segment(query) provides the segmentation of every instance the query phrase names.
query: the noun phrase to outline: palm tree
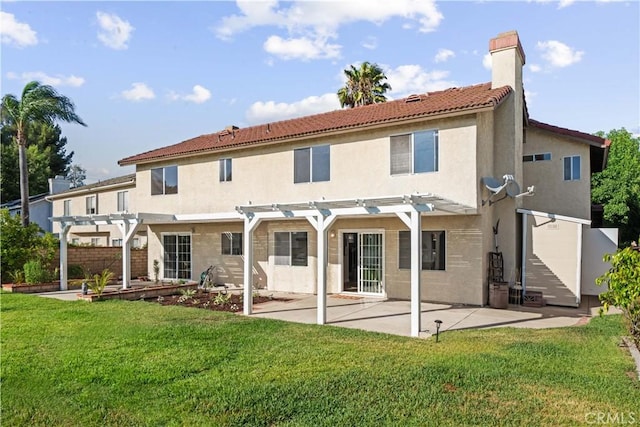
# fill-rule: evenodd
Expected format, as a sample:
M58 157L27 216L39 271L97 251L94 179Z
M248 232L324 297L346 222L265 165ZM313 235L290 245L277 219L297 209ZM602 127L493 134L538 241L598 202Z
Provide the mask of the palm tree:
M44 123L53 125L57 120L87 126L75 112L75 106L70 99L60 94L51 86L43 85L35 80L26 84L23 90L20 101L13 94L8 94L2 97L0 113L0 119L2 126L9 125L15 126L17 131L14 140L18 147L19 161L22 225L26 227L29 223L29 202L28 175L26 149L29 144L26 134L27 126L31 123Z
M344 69L347 80L345 86L339 89L337 93L342 107L348 106L349 108L376 103L386 102L385 93L392 87L385 81L387 78L380 66L367 62L363 62L358 69L351 64L350 69Z

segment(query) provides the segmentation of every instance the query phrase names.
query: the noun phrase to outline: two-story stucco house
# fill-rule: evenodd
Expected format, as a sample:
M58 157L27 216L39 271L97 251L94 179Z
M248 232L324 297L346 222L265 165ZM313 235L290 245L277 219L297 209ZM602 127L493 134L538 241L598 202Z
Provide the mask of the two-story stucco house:
M50 195L46 198L53 203L53 217L71 217L76 219L75 226L69 231L67 239L70 243L78 245L105 246L123 246L123 237L117 225L108 220L109 215L121 213L136 212L136 199L129 195L135 191L136 183L136 177L134 173L120 177L109 179ZM147 243L146 230L140 229L132 238L131 247L142 247ZM54 232L60 233L60 226L54 223Z
M590 223L590 175L604 167L607 141L581 132L559 128L528 119L522 80L525 55L516 32L507 32L491 40L492 82L415 95L393 101L243 128L231 126L224 130L125 158L119 164L136 166L136 186L130 190L139 210L119 219L148 230L149 263L159 259L163 279L195 279L210 265L217 266L220 281L245 286L245 314L251 314L251 288L318 294L318 324L326 322L326 294L347 292L411 300L411 335L419 335L421 300L480 305L488 303L488 255L498 247L503 256L505 281L520 280L521 269L526 269L527 243L534 233L525 233L538 217L577 220L580 225ZM489 185L498 181L501 188Z

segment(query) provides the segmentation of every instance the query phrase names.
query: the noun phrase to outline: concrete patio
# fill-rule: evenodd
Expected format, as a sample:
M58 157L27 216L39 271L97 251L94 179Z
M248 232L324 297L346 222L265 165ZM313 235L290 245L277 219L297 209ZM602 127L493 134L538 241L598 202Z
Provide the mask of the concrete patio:
M508 309L495 309L487 307L458 306L448 304L422 303L422 312L420 337L429 337L436 332L436 320L442 320L440 332L477 328L514 327L521 328L547 328L571 326L584 323L591 317L598 315L599 302L596 297L585 297L580 308L571 308L547 306L538 308L510 305ZM410 336L410 301L395 300L347 295L329 295L327 299L327 324L331 325L405 336ZM316 323L316 311L317 297L313 295L275 293L274 297L288 298L290 301L275 301L254 306L253 316L310 324Z
M547 328L571 326L584 323L590 318L598 315L599 303L597 297L583 297L581 306L577 308L547 306L538 308L510 305L508 309L496 309L488 307L465 306L433 303L421 303L422 310L420 337L425 338L435 334L435 320L442 320L440 332L465 329L507 327L528 328ZM327 296L327 325L352 328L404 336L410 336L410 301L400 300L387 300L382 298L339 294ZM261 291L265 295L269 295L286 301L278 300L254 305L252 317L268 318L301 323L315 324L317 320L317 296L305 294L285 293ZM37 294L43 297L72 301L77 299L78 289ZM117 290L120 286L110 286ZM618 312L615 308L610 313Z

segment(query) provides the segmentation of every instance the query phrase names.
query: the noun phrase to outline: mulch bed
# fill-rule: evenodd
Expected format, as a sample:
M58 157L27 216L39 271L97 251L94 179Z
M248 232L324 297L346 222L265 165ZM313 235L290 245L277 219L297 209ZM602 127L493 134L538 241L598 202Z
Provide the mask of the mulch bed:
M225 295L218 292L210 292L199 289L194 294L187 292L182 294L146 299L146 301L157 303L164 305L173 305L210 310L214 311L239 312L243 312L243 295L229 292ZM258 295L253 297L253 305L272 301L289 301L289 299Z

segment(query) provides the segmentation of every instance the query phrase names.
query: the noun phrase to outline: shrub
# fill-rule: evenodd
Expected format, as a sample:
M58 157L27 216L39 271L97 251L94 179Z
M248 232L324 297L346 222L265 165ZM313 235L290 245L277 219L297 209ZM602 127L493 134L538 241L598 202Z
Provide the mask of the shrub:
M88 286L91 291L98 296L101 296L106 286L109 282L113 276L113 272L108 269L104 269L101 274L96 274L92 277L87 278Z
M81 279L86 276L84 269L81 265L73 264L69 265L68 266L68 277L71 279Z
M52 280L52 274L42 262L41 260L32 260L25 263L24 268L24 277L26 282L32 284L37 284L49 282Z
M45 234L41 228L35 223L30 223L27 227L23 227L19 216L12 216L6 208L0 211L0 260L1 264L0 268L2 283L6 282L10 280L9 273L24 269L24 264L31 260L39 259L44 266L48 267L54 257L58 243L57 239L50 233Z
M599 285L607 284L609 289L598 297L603 304L603 308L600 313L607 312L610 306L615 306L622 310L629 332L636 343L640 345L640 252L630 247L618 251L614 254L605 254L604 261L611 263L611 268L604 274L596 279L596 284Z

